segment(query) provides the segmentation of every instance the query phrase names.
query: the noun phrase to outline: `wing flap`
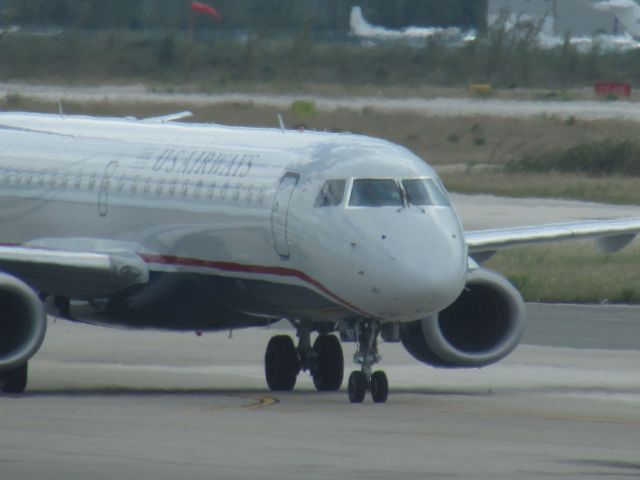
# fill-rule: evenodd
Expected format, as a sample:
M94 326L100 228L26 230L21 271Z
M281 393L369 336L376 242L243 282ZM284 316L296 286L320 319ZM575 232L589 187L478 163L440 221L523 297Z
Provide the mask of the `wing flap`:
M603 220L552 224L465 232L465 237L471 254L487 254L503 249L518 246L540 243L582 239L594 239L602 251L611 252L619 250L629 244L640 231L640 218L633 219Z
M150 277L146 263L138 256L125 251L119 252L77 252L18 246L0 246L0 270L20 278L38 291L56 295L85 299L104 297L126 288L147 282Z

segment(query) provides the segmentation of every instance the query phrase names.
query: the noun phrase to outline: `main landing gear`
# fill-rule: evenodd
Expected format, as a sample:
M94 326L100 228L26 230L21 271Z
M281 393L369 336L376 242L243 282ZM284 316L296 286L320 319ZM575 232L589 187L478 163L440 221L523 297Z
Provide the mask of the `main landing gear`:
M389 389L388 379L384 371L380 371L372 372L372 366L380 361L381 358L378 351L377 340L379 332L379 327L378 323L372 320L367 320L356 323L356 335L358 343L358 347L354 358L354 362L361 365L361 370L352 372L348 381L348 390L349 400L353 403L363 403L367 391L370 392L374 403L383 403L387 401Z
M310 371L315 386L318 391L338 391L343 383L344 367L344 358L341 344L336 336L324 333L319 334L312 346L311 341L312 326L305 324L296 324L299 343L297 349L291 337L284 335L275 336L270 339L265 355L265 374L268 386L273 391L291 391L294 387L300 370Z
M284 335L272 337L269 341L265 355L265 373L267 384L272 391L290 391L294 388L300 368L300 364L297 352L295 346L291 337Z

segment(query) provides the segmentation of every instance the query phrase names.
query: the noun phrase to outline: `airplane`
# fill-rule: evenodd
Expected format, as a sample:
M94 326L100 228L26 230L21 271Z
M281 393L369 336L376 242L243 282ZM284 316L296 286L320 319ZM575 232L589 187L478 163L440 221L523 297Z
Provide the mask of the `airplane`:
M519 26L540 24L540 30L536 36L535 41L538 47L544 49L554 49L563 47L568 41L570 45L582 52L590 51L596 46L604 51L626 51L640 48L640 42L627 33L615 35L600 34L591 36L571 36L567 38L556 34L552 16L548 16L541 20L536 17L524 14L508 14L501 13L488 15L488 24L490 28L502 28L506 31L517 32ZM449 46L457 46L478 40L477 32L473 30L462 32L458 27L410 27L400 30L389 29L381 26L372 25L364 19L361 7L352 7L350 18L351 35L369 42L377 42L400 41L410 44L422 45L425 39L433 37L443 39ZM609 2L631 2L639 10L635 20L626 22L638 23L636 27L640 35L640 7L631 0L609 0ZM526 36L529 30L525 28L522 32Z
M361 7L355 6L351 9L350 20L350 24L351 34L359 38L367 40L381 40L385 41L394 40L414 41L427 39L436 36L452 39L459 39L462 35L461 29L454 27L410 27L400 30L389 29L381 26L373 25L367 22L363 15Z
M301 371L309 372L318 391L338 391L343 384L344 358L341 341L357 343L354 361L360 368L352 371L346 386L351 403L363 402L368 392L376 404L387 401L390 386L385 371L373 369L380 360L379 341L400 342L418 361L440 368L480 368L505 358L519 343L526 321L526 307L518 291L502 276L483 267L482 262L500 249L530 243L591 238L605 251L621 250L640 232L640 219L596 221L465 232L438 175L426 162L401 146L361 135L237 127L179 122L188 112L146 119L19 113L0 113L0 378L2 393L19 394L26 390L29 364L46 335L47 315L78 322L128 328L203 332L267 326L286 318L294 328L299 342L288 335L274 335L267 344L264 362L266 383L272 391L292 391Z
M567 36L556 33L555 18L550 14L543 17L522 13L513 13L501 12L488 15L488 25L490 29L501 29L505 31L515 33L513 40L518 38L523 39L529 35L531 27L539 29L534 39L538 47L542 49L554 49L564 47L567 43L581 52L591 52L595 46L604 52L634 50L640 48L640 42L627 33L613 35L600 33L592 35ZM633 0L609 0L613 2L625 2ZM598 4L594 4L592 8L599 8ZM608 6L601 8L607 10ZM636 7L640 8L634 3Z
M592 8L602 11L613 13L616 17L616 19L625 31L629 35L636 39L640 38L640 6L635 0L606 0L593 4Z

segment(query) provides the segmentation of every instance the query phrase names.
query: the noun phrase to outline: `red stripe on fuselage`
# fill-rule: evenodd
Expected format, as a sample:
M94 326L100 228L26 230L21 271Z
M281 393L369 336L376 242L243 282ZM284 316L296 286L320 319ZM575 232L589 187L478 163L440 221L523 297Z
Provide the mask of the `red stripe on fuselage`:
M209 261L205 260L172 256L149 254L136 254L147 263L178 266L205 268L213 269L230 272L245 273L260 275L271 275L285 277L294 277L312 286L349 309L367 317L374 318L374 316L367 313L338 296L318 281L301 271L284 267L247 265L228 262ZM16 243L0 243L0 246L10 247L35 248L41 248L54 251L55 249L27 246Z
M229 272L244 273L260 275L271 275L283 277L294 277L314 287L328 296L354 311L368 317L373 317L335 294L322 284L305 273L301 271L284 267L270 266L263 266L240 264L229 262L210 261L192 258L149 254L138 254L145 262L166 265L181 266L214 269Z

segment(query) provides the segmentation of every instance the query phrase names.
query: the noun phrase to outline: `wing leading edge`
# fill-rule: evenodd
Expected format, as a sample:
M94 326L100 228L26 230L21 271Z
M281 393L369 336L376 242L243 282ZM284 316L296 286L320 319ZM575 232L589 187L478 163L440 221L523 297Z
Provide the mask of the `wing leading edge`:
M599 249L604 252L611 253L620 250L628 245L640 231L640 218L633 219L601 220L507 228L465 232L466 241L471 255L480 262L487 259L499 250L512 247L556 241L586 239L594 239Z
M90 299L104 297L131 286L146 283L149 278L148 268L144 261L138 256L125 251L119 252L88 252L57 250L20 246L0 246L0 270L21 279L39 291L56 295Z

